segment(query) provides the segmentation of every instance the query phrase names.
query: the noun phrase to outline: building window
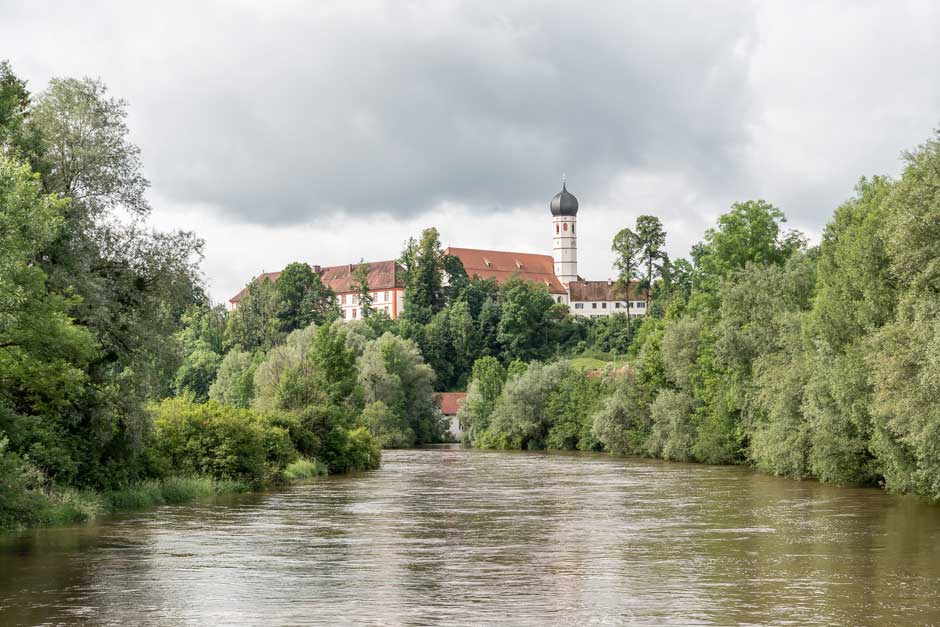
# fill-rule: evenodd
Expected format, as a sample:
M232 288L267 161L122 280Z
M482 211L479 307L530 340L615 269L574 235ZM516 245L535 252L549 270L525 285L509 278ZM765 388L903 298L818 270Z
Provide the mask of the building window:
M343 309L339 311L341 316L344 320L346 317L346 311L345 309Z
M564 231L567 231L568 229L568 224L566 223L564 223L563 228Z
M556 234L559 233L559 226L556 222Z
M637 302L637 308L646 308L646 303L642 301L641 302Z
M616 302L615 304L615 308L617 309L621 308L621 304L620 302Z
M575 234L575 225L576 224L572 223L571 228L572 234Z
M384 293L384 299L387 303L389 300L389 292L387 291L385 292Z
M574 309L583 309L583 303L575 303L574 307L576 308Z
M355 320L357 317L357 311L355 308L351 310L352 312L351 318Z
M602 304L602 308L605 309L607 308L607 302L603 302Z
M598 303L594 302L592 304L592 309L596 309L597 308L597 304Z

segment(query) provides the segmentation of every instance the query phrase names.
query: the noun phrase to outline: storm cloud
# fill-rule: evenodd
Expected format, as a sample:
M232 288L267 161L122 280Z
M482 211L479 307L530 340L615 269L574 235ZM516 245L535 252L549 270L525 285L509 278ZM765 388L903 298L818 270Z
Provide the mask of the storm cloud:
M860 175L899 172L899 152L922 141L940 121L940 84L934 70L940 58L940 11L935 3L816 2L812 3L676 2L318 2L0 3L0 52L36 91L52 76L99 76L129 104L132 139L139 144L163 221L201 227L209 245L208 271L227 290L243 281L215 255L237 250L235 236L268 243L246 256L255 267L313 255L275 242L300 229L321 244L315 261L325 263L394 256L406 229L433 222L455 243L482 247L511 246L547 252L547 236L537 222L565 174L582 203L585 269L609 274L609 240L613 231L649 211L664 218L675 254L681 254L731 202L760 196L782 207L794 225L814 236ZM390 237L362 234L373 221Z

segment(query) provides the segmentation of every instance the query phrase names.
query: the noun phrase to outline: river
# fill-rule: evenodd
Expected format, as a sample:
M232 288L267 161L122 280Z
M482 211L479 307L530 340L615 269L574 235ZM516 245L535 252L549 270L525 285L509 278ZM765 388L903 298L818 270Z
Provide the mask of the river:
M769 477L744 468L676 464L592 454L508 453L444 448L386 452L381 470L357 475L332 477L282 490L111 517L91 526L35 530L0 538L0 625L119 625L123 626L290 625L940 625L940 507L872 489L849 489Z

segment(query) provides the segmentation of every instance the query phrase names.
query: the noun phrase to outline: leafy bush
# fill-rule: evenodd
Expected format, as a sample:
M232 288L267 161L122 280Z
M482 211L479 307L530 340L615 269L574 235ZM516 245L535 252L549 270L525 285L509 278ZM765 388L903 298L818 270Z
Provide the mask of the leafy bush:
M264 415L245 409L238 409L210 401L204 404L196 404L186 397L166 400L155 407L154 433L151 444L151 453L157 470L163 475L206 475L212 478L259 482L265 479L272 469L293 460L296 456L287 430L270 424Z
M318 476L326 475L328 471L326 466L319 461L307 458L299 458L287 466L284 471L284 476L290 481L295 481L307 479Z

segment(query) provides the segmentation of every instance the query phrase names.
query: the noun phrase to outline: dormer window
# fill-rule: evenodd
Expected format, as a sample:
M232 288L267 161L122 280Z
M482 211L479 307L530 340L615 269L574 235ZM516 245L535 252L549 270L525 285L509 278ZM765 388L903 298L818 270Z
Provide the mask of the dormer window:
M520 261L516 260L515 259L515 264L519 270L524 268L524 266Z
M491 267L492 265L492 264L488 259L484 257L483 260L486 267Z

